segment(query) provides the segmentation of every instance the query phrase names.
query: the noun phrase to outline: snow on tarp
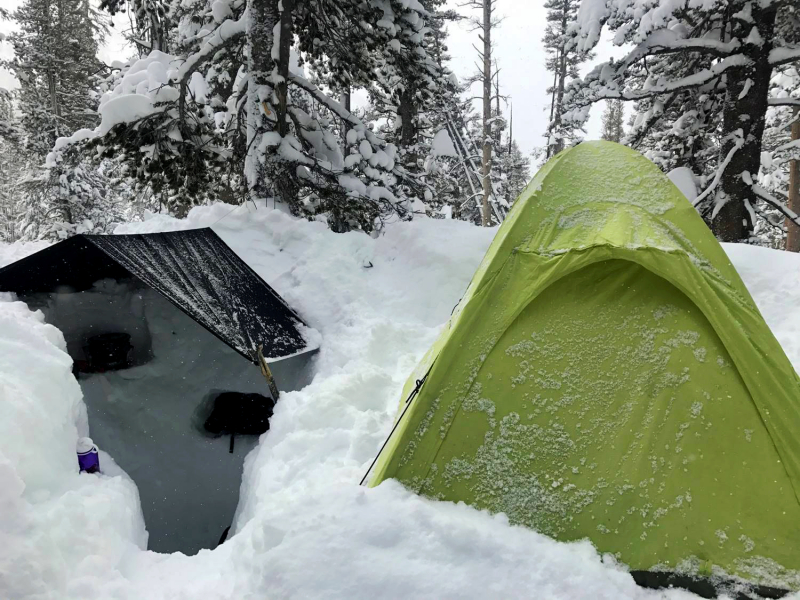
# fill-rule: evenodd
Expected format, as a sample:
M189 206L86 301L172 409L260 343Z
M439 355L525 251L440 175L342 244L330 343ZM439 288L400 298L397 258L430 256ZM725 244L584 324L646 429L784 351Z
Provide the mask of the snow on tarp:
M82 289L99 279L111 276L117 278L129 273L159 292L203 326L245 357L253 361L258 344L263 344L265 358L272 359L291 356L317 347L310 338L314 334L280 296L234 253L210 228L176 232L148 234L76 236L0 270L0 291L27 293L39 291L54 291L60 284Z

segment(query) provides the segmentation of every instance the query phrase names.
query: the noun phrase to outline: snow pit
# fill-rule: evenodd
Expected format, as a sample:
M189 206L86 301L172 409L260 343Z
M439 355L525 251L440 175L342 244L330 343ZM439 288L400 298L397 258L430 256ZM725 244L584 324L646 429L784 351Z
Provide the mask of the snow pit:
M65 335L68 351L77 365L88 363L87 349L89 341L111 333L130 335L129 367L101 372L80 368L77 376L86 402L91 437L137 485L146 527L149 533L148 550L194 554L203 548L214 548L233 519L238 502L244 458L258 443L257 431L265 431L269 425L230 432L225 425L213 432L202 427L212 412L215 398L234 392L265 395L271 413L268 386L259 369L156 292L134 280L117 282L108 279L97 282L89 291L39 294L29 299L29 307L42 309L46 321L59 327ZM272 363L272 371L281 390L290 391L306 385L308 354Z
M375 240L360 233L332 234L323 224L296 219L281 211L218 205L193 209L185 220L159 215L121 226L116 233L147 233L209 226L324 337L314 365L314 381L299 391L282 394L267 432L246 459L235 523L224 545L189 556L146 551L136 488L130 480L116 474L101 446L102 475L79 475L74 450L77 437L89 435L81 395L61 333L22 303L0 300L0 598L148 600L258 598L546 598L550 600L687 600L699 597L679 589L657 591L639 588L625 568L609 556L601 556L588 542L560 543L527 528L510 525L504 515L491 515L462 504L428 501L391 480L369 490L357 485L393 425L404 381L440 331L477 268L496 231L455 220L423 219L389 225ZM798 255L731 243L724 246L796 369L800 369L800 262ZM7 264L42 248L20 243L0 246L0 264ZM280 386L287 379L273 366Z

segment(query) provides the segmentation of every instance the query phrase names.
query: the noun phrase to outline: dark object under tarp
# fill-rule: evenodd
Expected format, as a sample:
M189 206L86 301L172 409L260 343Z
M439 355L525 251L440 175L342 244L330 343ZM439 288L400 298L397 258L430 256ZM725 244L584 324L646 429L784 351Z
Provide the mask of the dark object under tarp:
M253 435L259 435L266 432L269 428L269 419L272 415L274 404L274 400L257 393L222 392L213 399L213 410L204 423L204 429L208 432L215 435L230 434Z
M111 332L90 337L84 350L88 360L89 370L99 372L110 370L125 368L129 365L128 355L132 347L130 343L131 335L123 332Z
M176 306L250 361L257 363L256 352L261 343L266 360L290 356L310 349L300 330L304 323L279 295L246 264L209 228L161 233L125 235L76 235L0 269L0 292L16 292L19 296L54 292L65 288L71 291L89 290L96 281L107 278L120 280L133 276L160 293Z

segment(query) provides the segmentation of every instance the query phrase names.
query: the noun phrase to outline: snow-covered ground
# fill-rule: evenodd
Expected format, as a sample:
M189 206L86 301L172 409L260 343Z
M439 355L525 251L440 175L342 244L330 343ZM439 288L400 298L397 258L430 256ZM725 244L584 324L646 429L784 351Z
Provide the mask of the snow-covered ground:
M588 542L560 543L468 506L425 500L391 481L371 490L357 484L390 429L404 379L433 340L466 287L494 232L455 221L420 221L394 225L376 240L359 233L333 234L321 224L296 220L278 211L236 209L220 205L193 210L188 219L179 221L161 216L119 228L120 234L210 226L324 336L313 382L304 389L282 395L269 431L246 460L234 536L219 548L190 557L143 551L144 530L135 487L123 476L76 474L74 441L85 426L85 412L61 334L20 303L0 302L0 598L149 598L455 598L518 597L543 598L693 598L684 591L657 592L638 588L624 569L598 555ZM725 247L796 368L800 364L800 256L747 246ZM0 247L0 266L38 248Z

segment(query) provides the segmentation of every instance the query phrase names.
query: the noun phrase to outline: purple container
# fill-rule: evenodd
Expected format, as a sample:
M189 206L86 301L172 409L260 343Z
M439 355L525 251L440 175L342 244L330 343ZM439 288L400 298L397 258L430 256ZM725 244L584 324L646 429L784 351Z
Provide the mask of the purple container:
M79 467L81 472L94 473L99 472L99 458L98 449L90 438L79 438L77 445L77 452Z

